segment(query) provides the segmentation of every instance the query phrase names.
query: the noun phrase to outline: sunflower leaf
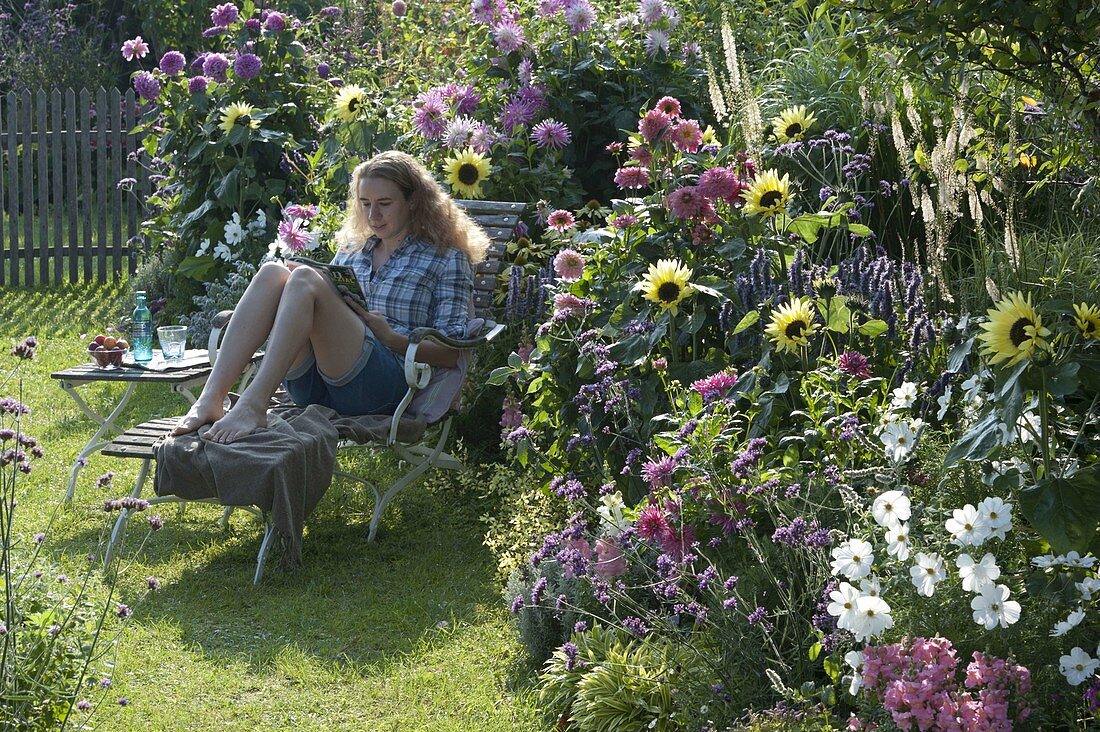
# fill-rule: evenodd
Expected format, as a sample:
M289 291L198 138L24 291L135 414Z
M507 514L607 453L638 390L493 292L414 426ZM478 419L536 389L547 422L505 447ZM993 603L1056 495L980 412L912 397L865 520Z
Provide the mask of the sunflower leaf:
M944 467L948 468L964 459L972 461L985 459L999 446L1001 434L1001 419L999 414L996 410L992 410L968 430L950 450L944 460Z
M732 335L736 335L742 332L758 322L760 318L760 311L752 310L745 314L732 331Z
M889 327L887 323L880 319L872 319L858 326L858 330L861 334L871 338L875 338L881 335L887 331Z
M1065 478L1047 478L1021 491L1020 499L1021 512L1057 553L1064 553L1073 550L1085 552L1096 531L1097 522L1100 518L1100 466L1094 465Z

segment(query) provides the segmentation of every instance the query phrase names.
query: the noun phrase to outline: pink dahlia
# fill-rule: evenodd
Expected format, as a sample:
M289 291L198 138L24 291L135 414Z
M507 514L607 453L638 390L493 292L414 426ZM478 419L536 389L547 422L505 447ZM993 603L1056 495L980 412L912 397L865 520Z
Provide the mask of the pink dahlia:
M658 541L671 530L662 508L654 504L648 504L639 514L635 523L638 535L649 541Z
M402 17L406 15L407 9L406 3L402 0L395 0L391 5L391 11L395 17Z
M691 383L691 388L700 394L705 404L713 401L722 396L737 383L737 374L735 370L729 369Z
M501 52L506 54L517 50L525 43L525 36L522 28L514 23L508 22L502 22L494 27L493 32L493 36L497 46Z
M313 240L312 235L305 229L303 220L294 218L282 221L278 227L277 240L282 247L292 252L300 252L310 247Z
M680 116L682 111L680 102L676 99L670 96L664 96L656 104L654 109L658 110L672 118L676 118Z
M744 187L733 169L719 166L707 170L700 175L697 186L706 197L714 200L721 199L731 203L739 198Z
M570 282L574 282L580 279L583 274L585 263L584 257L579 253L571 249L564 249L555 256L554 263L554 268L557 275L563 280Z
M565 9L565 17L572 33L577 34L588 30L593 24L596 18L596 14L591 4L586 0L573 0Z
M657 488L670 485L672 476L679 464L674 457L666 456L656 460L651 460L643 465L642 472L642 476L649 484L651 488Z
M265 29L272 32L280 32L284 30L286 26L286 16L277 11L271 11L267 16L263 24Z
M547 119L536 124L532 130L532 135L538 147L543 148L560 149L568 145L572 138L569 128L563 123L553 119Z
M121 48L121 52L125 60L131 61L137 58L143 58L148 54L149 50L148 44L144 42L141 36L138 36L133 39L125 41Z
M864 355L854 351L846 351L838 358L838 368L842 372L859 379L865 379L871 377L872 373L869 359Z
M575 316L582 317L587 313L589 300L587 301L569 293L560 293L554 297L555 319L569 318Z
M447 122L445 117L447 106L440 93L435 90L421 94L414 103L415 110L413 114L413 125L420 134L427 139L438 139L446 130Z
M568 211L559 209L552 212L547 219L547 224L552 228L562 233L575 225L575 217Z
M260 58L254 54L250 53L245 53L236 58L234 62L234 71L237 77L241 79L249 79L257 77L260 73L262 69L262 62Z
M316 217L319 213L319 206L311 204L309 205L291 204L284 209L284 216L288 218L294 218L310 220Z
M617 170L614 176L614 181L621 189L638 189L646 186L650 184L649 172L647 168L642 166L627 166Z
M168 76L175 76L179 74L186 65L186 60L183 54L177 51L168 51L162 57L159 63L159 67L162 72Z
M631 149L629 153L629 157L643 166L650 166L653 162L653 154L649 149L643 146L639 146Z
M697 186L685 186L669 194L666 200L666 206L675 216L684 219L691 219L701 217L706 211L708 202Z
M670 138L675 148L681 152L694 153L698 151L702 140L702 133L699 124L696 120L682 120L673 126L670 132Z
M208 80L203 76L199 75L191 78L188 83L189 92L193 94L197 93L206 92L208 85Z
M671 118L666 114L658 109L654 109L647 112L643 118L639 121L639 131L646 142L651 144L661 140L667 131L671 123Z
M612 224L615 228L620 230L628 228L637 224L639 220L638 217L632 214L619 214L612 222Z
M237 21L239 17L239 10L233 3L227 3L217 6L212 10L210 15L213 26L224 28Z
M160 81L152 74L146 71L142 71L135 76L133 84L136 91L141 98L149 101L153 101L159 96L161 89Z
M218 53L210 53L204 58L202 66L203 74L209 78L219 82L226 82L226 72L229 66L229 60L224 54Z

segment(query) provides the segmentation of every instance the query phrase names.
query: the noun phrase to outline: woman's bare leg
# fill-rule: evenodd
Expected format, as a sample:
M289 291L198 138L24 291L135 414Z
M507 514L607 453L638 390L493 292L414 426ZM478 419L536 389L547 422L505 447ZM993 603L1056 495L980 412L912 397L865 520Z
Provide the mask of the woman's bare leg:
M203 425L212 423L224 415L223 402L233 385L241 375L256 350L269 337L284 288L292 272L286 267L277 263L266 263L260 267L235 308L211 374L195 403L173 431L173 436L195 431Z
M259 370L231 411L216 421L202 437L216 442L229 443L266 425L266 411L270 397L307 346L311 346L319 369L326 374L337 376L351 368L361 355L365 326L360 318L348 307L328 280L310 267L300 267L292 271L286 281L273 318L267 349ZM241 369L252 350L235 353L237 359L243 358Z

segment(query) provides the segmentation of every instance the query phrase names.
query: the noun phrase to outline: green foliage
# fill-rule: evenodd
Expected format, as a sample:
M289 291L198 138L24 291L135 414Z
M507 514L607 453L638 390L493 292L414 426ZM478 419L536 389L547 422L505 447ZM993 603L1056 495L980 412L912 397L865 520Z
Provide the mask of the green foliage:
M531 556L541 545L542 538L566 517L566 507L543 488L540 481L533 471L511 466L491 463L468 477L464 474L457 479L472 490L475 486L492 509L480 517L485 527L485 543L496 560L499 580L504 582L527 564ZM510 601L514 593L506 598Z
M102 63L102 54L107 33L104 20L110 16L96 8L78 9L77 5L56 0L33 0L26 3L5 3L0 22L0 92L16 91L27 89L32 91L68 88L93 90L112 84L114 63Z

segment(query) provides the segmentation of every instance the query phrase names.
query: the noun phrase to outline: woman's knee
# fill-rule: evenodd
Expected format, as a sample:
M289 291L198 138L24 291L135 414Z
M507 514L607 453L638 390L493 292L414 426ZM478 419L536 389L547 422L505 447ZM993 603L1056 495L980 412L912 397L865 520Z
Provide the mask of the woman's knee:
M303 266L290 270L285 286L286 291L305 294L316 295L329 287L324 275L311 267Z
M270 261L262 264L253 278L254 282L285 284L288 280L291 273L290 269L280 262Z

